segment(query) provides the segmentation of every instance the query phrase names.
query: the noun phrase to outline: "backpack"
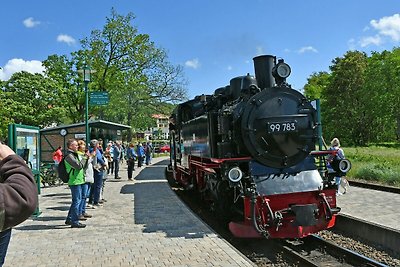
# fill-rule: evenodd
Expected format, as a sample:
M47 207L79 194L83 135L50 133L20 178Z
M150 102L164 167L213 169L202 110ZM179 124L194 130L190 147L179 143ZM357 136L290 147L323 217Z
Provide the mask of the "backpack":
M68 183L70 176L70 174L73 169L71 168L70 172L67 172L65 162L65 157L68 155L65 155L60 162L57 169L58 173L58 177L62 180L63 183Z

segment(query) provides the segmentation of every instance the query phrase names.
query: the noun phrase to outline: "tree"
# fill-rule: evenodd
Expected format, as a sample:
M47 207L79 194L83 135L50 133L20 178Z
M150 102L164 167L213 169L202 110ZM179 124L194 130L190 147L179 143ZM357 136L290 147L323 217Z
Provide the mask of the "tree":
M307 79L307 83L304 87L304 92L307 98L311 100L320 99L322 94L322 93L329 84L329 80L330 74L326 72L317 72L319 73L314 73Z
M156 47L147 34L140 34L132 24L135 17L131 12L125 16L119 15L112 8L111 16L107 18L107 22L102 30L94 30L89 38L82 40L83 47L87 54L86 60L96 71L92 86L96 90L109 92L110 102L106 110L102 107L94 109L98 116L136 127L146 124L149 113L155 111L162 101L178 101L186 98L185 81L181 67L170 64L164 50Z
M5 83L4 90L6 104L9 114L8 116L13 122L43 127L48 126L55 122L60 122L62 119L62 113L57 104L58 100L58 88L56 83L40 74L33 74L23 71L22 72L14 73L10 79Z
M76 71L77 62L81 62L80 58L82 53L80 51L72 53L72 59L68 59L65 55L60 56L56 55L52 55L42 62L43 66L45 66L45 75L53 80L57 84L59 89L58 94L59 94L57 106L63 109L63 114L65 114L65 118L64 123L75 123L83 121L83 117L85 113L85 98L83 85Z
M367 56L364 52L354 51L349 51L341 58L336 58L332 63L334 65L330 66L331 74L328 85L322 93L322 98L325 100L321 103L322 113L326 135L330 138L335 137L344 138L346 142L358 145L365 145L370 138L371 128L369 124L371 118L367 112L368 107L367 105L365 93L363 89L365 82L365 74L367 67Z

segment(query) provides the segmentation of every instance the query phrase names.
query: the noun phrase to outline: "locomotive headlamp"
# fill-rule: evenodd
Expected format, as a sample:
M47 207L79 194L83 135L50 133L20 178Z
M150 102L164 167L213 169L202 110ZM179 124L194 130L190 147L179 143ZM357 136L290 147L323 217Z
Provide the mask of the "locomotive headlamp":
M241 168L235 167L234 167L230 169L228 173L228 177L230 181L235 183L240 181L243 175L243 172L239 169Z
M351 165L350 161L346 159L342 159L341 161L340 159L339 165L338 167L341 172L346 173L351 169Z
M283 60L279 60L277 65L273 68L273 76L277 78L281 78L284 79L288 77L291 73L291 69L289 65L283 62Z

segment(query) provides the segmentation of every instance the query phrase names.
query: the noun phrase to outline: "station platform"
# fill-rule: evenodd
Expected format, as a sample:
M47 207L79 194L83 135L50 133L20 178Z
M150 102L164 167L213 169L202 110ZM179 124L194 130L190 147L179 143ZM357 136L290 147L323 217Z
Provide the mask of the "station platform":
M55 187L43 188L39 200L40 215L27 220L13 229L12 236L4 266L110 266L133 266L137 267L162 266L255 266L254 264L213 231L185 206L170 188L164 176L164 172L167 162L165 157L153 159L153 164L147 167L137 168L134 174L134 181L127 181L126 163L122 163L120 170L121 181L110 176L106 182L104 197L107 201L102 207L87 210L93 217L83 222L88 226L82 229L72 228L64 224L71 200L69 187L64 185Z
M341 209L341 214L347 215L366 221L387 227L395 230L400 231L400 218L399 214L400 200L400 194L380 191L357 187L351 186L346 194L337 197L337 204Z

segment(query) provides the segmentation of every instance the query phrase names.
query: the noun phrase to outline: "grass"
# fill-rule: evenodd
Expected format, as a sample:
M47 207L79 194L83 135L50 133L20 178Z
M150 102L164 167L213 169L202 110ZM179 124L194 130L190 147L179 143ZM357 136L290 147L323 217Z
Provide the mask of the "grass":
M400 148L396 145L382 145L380 146L358 147L351 147L343 148L346 156L352 163L352 167L347 176L351 178L393 186L400 187Z

